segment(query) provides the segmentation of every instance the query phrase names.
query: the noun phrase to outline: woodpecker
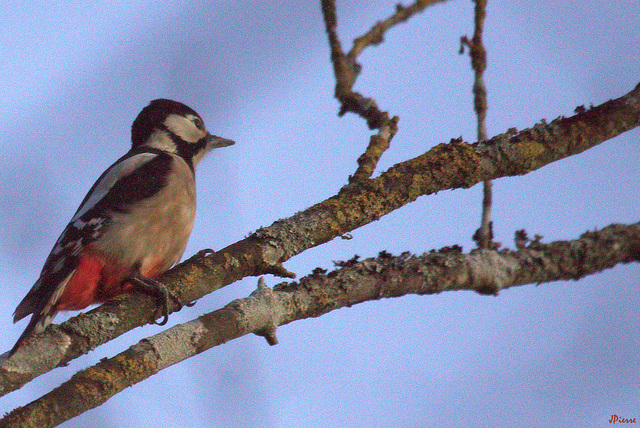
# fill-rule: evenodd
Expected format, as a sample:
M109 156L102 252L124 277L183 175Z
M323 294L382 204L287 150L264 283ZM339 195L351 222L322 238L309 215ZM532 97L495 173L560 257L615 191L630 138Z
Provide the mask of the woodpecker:
M172 100L158 99L153 101L139 113L131 128L132 148L104 172L90 190L58 239L46 261L38 279L14 311L14 323L33 313L30 322L10 352L11 356L30 335L43 332L59 311L78 310L95 303L100 303L136 287L159 295L163 299L162 314L166 323L167 314L167 298L175 298L156 278L180 260L184 252L194 223L196 204L195 167L207 152L215 148L233 145L234 141L211 135L206 129L200 116L188 106Z

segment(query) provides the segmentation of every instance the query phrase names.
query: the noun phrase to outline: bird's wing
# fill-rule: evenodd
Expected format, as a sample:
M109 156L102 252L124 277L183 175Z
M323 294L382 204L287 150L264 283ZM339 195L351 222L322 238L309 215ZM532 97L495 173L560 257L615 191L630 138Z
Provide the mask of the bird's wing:
M138 153L131 151L108 168L99 178L85 197L70 223L78 220L86 215L91 210L106 199L114 199L113 196L107 197L120 190L129 190L129 192L135 191L134 183L130 183L131 178L139 176L147 170L149 165L153 166L158 161L150 162L159 157L158 153L148 152L144 152Z
M13 355L23 342L34 333L38 333L44 330L51 322L57 313L54 304L62 294L67 284L75 272L75 268L53 289L54 293L47 299L42 298L43 287L40 287L41 277L32 288L18 306L14 314L14 322L25 317L28 314L33 313L29 323L10 351L9 356ZM39 302L38 307L34 306Z
M57 313L56 304L79 265L81 250L99 238L109 226L110 213L126 211L132 202L150 196L164 184L171 160L171 156L148 152L129 152L105 171L92 187L75 214L56 242L45 263L39 278L28 293L18 305L14 313L14 323L30 314L34 314L27 327L10 353L12 353L19 347L20 343L32 333L44 330Z

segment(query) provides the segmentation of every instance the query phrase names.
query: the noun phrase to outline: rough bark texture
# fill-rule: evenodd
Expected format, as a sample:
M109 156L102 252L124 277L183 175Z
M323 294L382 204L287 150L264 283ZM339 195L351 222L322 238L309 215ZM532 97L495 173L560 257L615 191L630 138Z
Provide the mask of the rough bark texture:
M85 411L101 404L123 389L141 381L167 367L215 346L249 333L270 336L274 341L276 327L301 319L320 316L330 311L368 301L411 294L434 294L450 290L473 290L482 294L497 294L500 290L514 286L580 278L612 267L617 264L640 261L640 222L630 225L611 225L599 231L585 233L574 241L558 241L546 245L535 240L517 251L476 250L464 255L456 246L417 256L406 253L396 257L386 253L362 261L352 260L339 264L339 268L329 273L317 271L297 282L277 284L272 290L260 283L258 289L247 298L235 300L223 308L143 340L122 353L78 373L58 388L22 408L16 409L0 421L1 427L46 427L55 426Z
M570 117L557 119L548 124L543 122L521 132L511 131L480 143L468 144L458 140L436 146L424 154L413 159L397 164L376 178L345 186L338 194L295 215L258 230L247 238L208 256L197 255L176 267L160 279L186 302L195 300L217 289L245 277L273 273L283 276L292 276L281 266L283 262L307 249L321 244L371 222L413 201L420 196L447 189L466 188L488 179L525 174L557 160L576 154L640 125L640 84L626 95ZM151 322L156 306L154 298L138 293L132 293L61 324L50 326L43 335L28 343L9 360L0 360L0 396L13 391L39 375L61 365L134 328Z

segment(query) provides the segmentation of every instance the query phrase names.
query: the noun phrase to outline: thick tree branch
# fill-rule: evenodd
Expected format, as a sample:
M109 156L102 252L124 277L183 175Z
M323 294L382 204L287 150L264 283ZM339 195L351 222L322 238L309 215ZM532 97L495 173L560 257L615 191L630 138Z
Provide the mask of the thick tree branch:
M261 284L249 297L233 301L223 308L145 339L118 355L80 372L62 385L39 399L8 414L0 423L2 427L36 426L40 428L55 426L85 411L98 406L120 391L149 377L161 370L208 349L249 333L264 335L266 330L274 334L276 327L301 319L320 316L334 310L369 301L412 294L427 295L452 290L474 290L482 294L497 294L500 290L514 286L580 278L612 267L618 264L640 261L640 222L630 225L611 225L599 231L585 233L573 241L561 241L545 244L535 241L516 251L476 250L464 255L459 248L447 248L417 256L406 254L395 256L383 252L377 257L359 261L353 260L341 263L339 268L328 274L317 271L295 283L280 283L273 290Z
M271 273L288 275L281 264L295 255L376 220L422 196L447 189L466 188L488 179L525 174L557 160L576 154L640 125L640 84L628 94L567 118L561 117L549 123L543 122L520 132L512 131L480 143L468 144L458 140L436 146L422 155L394 166L376 178L345 186L338 194L288 218L261 229L242 240L206 257L198 256L186 261L165 274L161 280L184 301L193 301L215 290L245 277ZM152 322L156 299L139 293L132 293L58 325L51 325L43 335L29 342L9 360L0 361L0 394L5 394L19 388L32 379L83 354L131 329Z

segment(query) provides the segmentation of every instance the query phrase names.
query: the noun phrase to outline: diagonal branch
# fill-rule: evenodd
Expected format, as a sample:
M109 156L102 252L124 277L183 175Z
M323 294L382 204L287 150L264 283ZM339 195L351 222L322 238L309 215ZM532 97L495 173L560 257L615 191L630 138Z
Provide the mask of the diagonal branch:
M362 68L357 62L357 57L366 47L381 43L385 32L394 25L407 20L412 16L422 11L428 6L446 0L418 0L409 7L403 7L400 3L396 7L396 12L384 21L380 21L365 34L355 40L352 49L345 56L337 32L337 16L335 0L322 0L322 9L331 52L331 60L333 64L336 81L335 96L341 103L340 116L349 111L356 113L366 120L370 129L379 129L376 135L371 136L369 144L365 152L357 159L358 167L354 174L349 177L349 183L359 182L371 177L382 155L389 147L391 140L397 132L398 117L389 118L388 112L381 111L373 98L365 97L353 90L353 86Z
M377 134L371 136L369 144L363 154L357 159L358 167L354 174L349 177L349 183L360 182L371 177L383 153L389 148L391 139L394 137L398 129L397 123L400 119L396 116L391 119L386 119L384 123Z
M431 5L446 0L418 0L412 5L406 8L400 5L396 6L396 12L384 21L379 22L368 32L354 41L353 47L349 53L345 55L337 34L337 17L335 0L322 0L321 3L326 31L328 35L332 62L336 79L335 97L341 102L340 117L348 112L353 112L366 119L370 129L379 129L389 119L387 113L380 110L373 99L364 97L360 94L353 91L353 86L361 70L361 66L356 61L359 54L368 46L382 42L384 33L395 24L403 22Z
M399 3L396 6L396 12L386 19L378 22L364 35L354 40L353 46L347 56L351 58L355 58L361 54L363 50L369 46L377 45L383 42L386 31L395 25L406 21L416 14L421 12L429 6L446 1L448 0L418 0L410 6L405 7Z
M379 129L388 119L388 114L380 110L373 99L364 97L360 94L352 90L354 84L361 70L361 66L355 61L355 57L345 55L337 34L337 17L335 0L322 0L322 10L324 18L326 31L328 35L331 52L331 59L333 66L336 80L335 97L340 101L341 105L339 116L341 116L348 112L356 113L365 119L370 129Z
M448 144L439 144L424 154L413 159L397 164L376 178L346 186L336 195L286 219L277 221L268 227L259 229L248 237L206 257L197 256L184 262L164 275L161 280L184 301L193 301L215 290L244 277L272 273L287 275L281 264L295 255L376 220L422 196L447 189L466 188L488 179L525 174L557 160L579 153L640 125L640 84L628 94L567 118L561 117L547 124L543 121L530 129L499 135L485 142L470 144L455 140ZM132 293L58 325L52 325L36 340L30 341L9 360L0 361L0 394L11 392L43 373L47 372L136 327L150 323L155 307L154 298L138 293Z
M574 241L559 241L547 244L534 241L516 251L504 250L500 251L482 250L464 254L456 246L416 256L406 253L396 257L384 252L377 257L358 262L354 259L340 264L339 268L328 274L318 271L301 279L299 283L281 283L270 289L260 281L258 289L247 298L234 300L223 308L145 339L116 356L80 372L56 389L25 406L14 410L0 421L0 426L28 426L49 427L57 425L103 403L117 393L153 375L161 370L213 347L250 333L262 335L267 331L274 333L276 327L301 319L321 316L331 311L364 302L411 294L426 295L455 290L473 290L482 294L497 294L500 290L515 286L581 278L623 263L640 262L640 223L628 225L611 225L599 231L585 233Z

